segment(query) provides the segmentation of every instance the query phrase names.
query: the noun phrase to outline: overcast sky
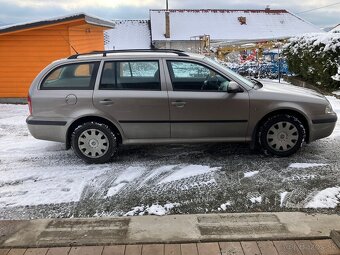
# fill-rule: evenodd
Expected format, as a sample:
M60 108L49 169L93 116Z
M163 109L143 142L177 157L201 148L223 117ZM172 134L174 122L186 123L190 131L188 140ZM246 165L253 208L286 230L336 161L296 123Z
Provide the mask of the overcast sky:
M0 24L8 24L46 18L79 12L84 12L108 19L133 19L148 18L148 9L165 8L165 0L0 0ZM287 9L293 12L297 13L308 10L339 2L339 0L284 0L275 0L257 1L251 0L169 0L169 4L170 8L187 8L194 9L201 8L242 9L263 9L268 5L273 9ZM303 18L321 27L331 26L340 23L340 4L333 6L313 11L299 14Z

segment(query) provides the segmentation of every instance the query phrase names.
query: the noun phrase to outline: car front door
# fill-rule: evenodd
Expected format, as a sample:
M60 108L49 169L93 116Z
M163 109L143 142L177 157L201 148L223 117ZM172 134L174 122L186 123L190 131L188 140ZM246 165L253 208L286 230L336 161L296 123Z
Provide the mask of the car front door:
M247 90L237 93L228 93L227 90L230 79L218 73L206 65L198 62L177 60L167 60L167 67L169 74L168 79L169 98L171 130L171 138L184 138L217 139L221 138L231 141L239 141L245 139L249 115L249 98Z
M158 59L153 59L149 60L143 60L133 61L129 60L109 61L103 62L100 81L95 90L93 99L95 107L103 112L119 124L124 133L124 136L128 139L158 139L170 137L169 110L168 97L164 80L163 69Z

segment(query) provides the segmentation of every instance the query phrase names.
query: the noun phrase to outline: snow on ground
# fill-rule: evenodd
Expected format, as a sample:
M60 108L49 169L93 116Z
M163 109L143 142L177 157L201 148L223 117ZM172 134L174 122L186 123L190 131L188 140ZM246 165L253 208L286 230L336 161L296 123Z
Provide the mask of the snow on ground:
M190 166L186 166L175 171L175 172L161 180L159 183L160 184L166 183L168 182L177 181L181 179L204 174L209 173L213 171L219 170L222 168L220 167L212 167L201 165L188 165Z
M338 117L338 121L336 126L331 136L330 136L331 138L338 137L336 138L340 137L340 100L333 96L326 96L327 100L328 99L332 106L334 112L335 111L337 113Z
M286 196L288 193L289 192L285 191L281 193L280 194L280 207L283 207Z
M229 201L228 201L225 203L220 205L220 208L224 211L228 210L227 209L227 207L231 206L231 202Z
M34 168L27 168L15 170L1 171L0 192L0 207L35 205L43 204L75 202L79 201L84 188L93 178L103 173L106 170L91 170L90 167L76 167L72 169L64 169L59 166L54 167Z
M163 174L170 173L178 165L164 165L166 166L162 166L158 168L157 168L147 175L143 180L141 184L141 186L145 185L147 182L152 180Z
M76 157L72 150L65 151L63 144L38 140L30 136L25 121L28 112L27 105L14 105L0 104L0 219L20 219L50 217L90 217L149 214L162 215L172 213L198 213L222 211L231 212L282 210L290 210L306 208L335 208L340 202L339 195L340 159L337 153L340 146L340 123L339 121L332 136L312 143L303 147L299 153L287 158L266 157L259 153L251 152L246 144L206 144L122 146L115 161L109 164L95 165L88 165ZM340 115L340 101L334 97L327 97L336 112Z
M184 185L180 188L182 191L186 190L190 190L197 187L198 188L204 186L210 187L212 186L216 186L217 184L216 180L213 178L211 179L206 181L192 182L188 183Z
M340 187L334 187L330 188L327 188L316 193L312 200L306 204L305 208L334 208L339 204L340 198Z
M292 168L310 168L314 167L325 166L329 164L319 163L293 163L291 164L287 167Z
M111 186L108 191L106 196L108 197L113 196L119 192L125 185L131 182L142 175L142 173L146 170L145 167L138 167L132 166L130 167L129 167L118 176L111 185Z
M253 176L259 173L259 171L248 171L250 172L245 172L244 175L245 178L248 178Z
M259 197L254 197L250 198L250 201L253 203L261 203L262 201L262 196L257 196Z
M181 205L178 203L167 203L163 206L158 204L154 204L150 206L139 206L131 208L133 210L131 210L123 215L126 216L135 216L137 215L140 216L148 214L146 215L153 215L162 216L168 214L172 209L177 207Z

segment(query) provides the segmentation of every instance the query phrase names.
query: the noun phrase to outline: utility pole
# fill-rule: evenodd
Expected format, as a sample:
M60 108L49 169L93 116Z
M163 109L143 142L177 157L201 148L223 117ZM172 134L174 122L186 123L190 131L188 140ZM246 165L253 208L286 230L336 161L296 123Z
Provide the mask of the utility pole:
M170 13L168 4L168 0L166 0L166 4L165 19L165 38L170 38Z

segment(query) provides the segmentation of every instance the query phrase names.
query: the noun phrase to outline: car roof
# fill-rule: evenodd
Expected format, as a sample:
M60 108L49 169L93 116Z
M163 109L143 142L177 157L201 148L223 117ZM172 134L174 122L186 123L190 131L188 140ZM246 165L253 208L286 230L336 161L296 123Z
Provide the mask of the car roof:
M87 59L85 60L93 60L112 59L125 57L123 58L129 58L134 59L132 58L149 57L183 57L198 58L200 59L205 57L198 54L186 52L180 50L164 49L137 49L135 50L119 50L99 51L95 51L87 53L77 54L71 56L66 59L69 60L74 60L78 59L81 60Z

